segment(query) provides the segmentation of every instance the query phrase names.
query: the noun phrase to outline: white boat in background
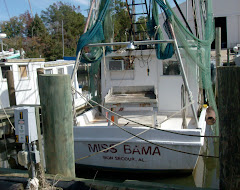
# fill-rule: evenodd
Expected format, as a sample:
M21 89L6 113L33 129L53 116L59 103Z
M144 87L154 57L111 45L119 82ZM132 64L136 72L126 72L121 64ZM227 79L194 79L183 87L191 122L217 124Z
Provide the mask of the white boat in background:
M10 107L8 89L6 74L7 71L10 70L13 72L13 76L15 92L16 100L16 105L40 105L40 100L38 87L37 76L37 69L43 68L45 74L67 74L71 76L74 66L74 61L68 60L60 60L48 62L45 62L45 59L41 58L31 58L21 59L19 51L15 51L9 52L10 51L5 51L0 54L0 76L1 80L0 85L0 93L1 101L0 108L5 107L3 108ZM74 97L74 102L76 110L77 109L86 105L86 101L76 94ZM76 75L74 79L73 87L82 93L82 89L79 86L78 80Z

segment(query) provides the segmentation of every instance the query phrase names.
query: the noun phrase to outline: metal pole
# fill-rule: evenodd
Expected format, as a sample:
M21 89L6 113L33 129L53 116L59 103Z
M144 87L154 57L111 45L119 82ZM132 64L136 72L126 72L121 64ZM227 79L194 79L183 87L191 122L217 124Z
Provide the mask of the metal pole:
M194 106L192 98L192 93L189 86L186 75L184 68L182 59L180 53L178 46L178 45L174 31L171 23L169 21L168 23L170 27L170 30L172 34L174 42L176 52L176 56L180 64L180 67L182 72L182 76L184 83L185 86L188 94L189 102L191 103L191 107L195 121L197 125L198 128L198 121L196 112ZM165 2L167 1L163 0L165 4L167 3Z
M84 33L87 31L87 30L89 23L92 12L93 8L94 3L95 5L95 0L93 0L91 6L90 5L90 10L88 16L84 30L83 34Z
M64 40L63 27L63 19L62 21L62 40L63 52L63 58L64 56Z
M126 45L130 45L128 44L133 43L135 45L144 45L153 44L168 43L174 43L174 40L170 40L172 39L168 40L155 40L141 41L137 41L129 42L131 41L125 42L121 42L105 43L101 43L89 44L85 46L87 47L96 47L111 46Z
M198 128L198 121L196 112L194 106L192 97L192 93L189 86L186 75L183 64L182 59L180 55L180 51L179 50L177 41L175 37L175 36L174 34L175 48L177 52L176 53L178 61L179 61L182 73L182 77L183 77L184 84L188 93L189 102L191 103L191 108L193 113L194 119L195 117L195 121L196 123ZM171 30L174 32L172 28L172 27L171 25Z

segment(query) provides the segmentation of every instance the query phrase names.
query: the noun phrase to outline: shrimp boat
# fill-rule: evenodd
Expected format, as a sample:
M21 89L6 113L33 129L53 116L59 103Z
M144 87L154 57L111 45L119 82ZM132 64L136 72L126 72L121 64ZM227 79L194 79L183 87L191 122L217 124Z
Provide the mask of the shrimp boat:
M89 18L94 19L89 24L87 32L81 36L78 43L77 58L75 68L75 73L79 63L91 63L92 76L90 80L92 99L87 103L93 108L76 117L77 124L74 128L74 138L75 160L76 164L82 167L86 167L111 170L137 170L154 172L155 171L184 171L191 172L195 167L201 148L204 144L204 138L206 126L206 114L207 106L203 102L207 99L214 108L214 101L211 97L212 93L210 81L210 46L213 39L210 33L212 25L211 1L200 1L200 11L204 9L206 11L202 19L201 29L206 31L198 38L188 28L184 26L167 1L161 0L144 1L143 5L147 13L148 33L148 38L139 35L136 37L133 23L136 12L137 1L127 1L122 5L126 5L131 22L131 29L129 35L132 40L121 42L113 42L105 33L109 24L108 9L112 6L110 0L93 1L91 8L100 5L96 13L90 12ZM164 10L162 14L167 18L164 22L159 19L158 9ZM165 28L165 40L162 28ZM117 49L117 45L123 47ZM100 56L97 56L100 51Z

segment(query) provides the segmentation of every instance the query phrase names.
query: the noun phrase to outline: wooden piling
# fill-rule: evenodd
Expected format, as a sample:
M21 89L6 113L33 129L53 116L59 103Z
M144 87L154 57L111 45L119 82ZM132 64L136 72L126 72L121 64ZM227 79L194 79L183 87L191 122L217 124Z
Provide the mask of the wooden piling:
M40 107L38 106L36 107L35 108L36 124L37 128L38 138L38 144L37 142L39 153L40 151L40 162L41 163L37 164L36 168L37 170L41 170L41 171L37 173L41 173L44 177L44 159L43 148L41 131L40 124L40 112L39 114Z
M240 151L239 153L240 147L240 119L239 115L240 111L240 98L239 100L240 92L240 67L217 67L218 83L218 103L220 134L220 141L219 145L220 159L220 189L240 189Z
M40 154L40 160L41 160L39 164L37 164L36 168L38 171L38 176L41 175L44 177L45 176L44 167L44 161L43 146L41 130L40 121L40 107L37 106L35 109L36 121L38 137L38 147ZM44 69L42 68L38 68L37 71L37 77L39 80L39 75L42 74L44 74ZM41 179L40 182L41 183L42 183ZM39 83L38 86L39 88Z
M14 84L13 71L9 70L6 72L7 81L8 89L9 99L10 107L13 106L17 105L16 104L16 102L15 89Z
M227 52L227 66L230 66L230 49L228 47Z
M44 74L44 69L42 68L38 68L37 71L37 75Z
M217 27L216 30L215 37L215 41L216 57L216 67L220 66L221 60L221 27Z
M221 27L217 27L216 29L215 36L215 44L216 54L215 58L216 62L216 68L220 66L221 62ZM215 98L217 99L218 92L217 85L217 73L216 75L215 90Z
M54 174L60 174L69 177L75 177L75 169L74 148L73 135L72 104L71 85L71 81L69 75L39 75L39 87L43 121L43 129L44 141L45 155L46 167L47 173Z

